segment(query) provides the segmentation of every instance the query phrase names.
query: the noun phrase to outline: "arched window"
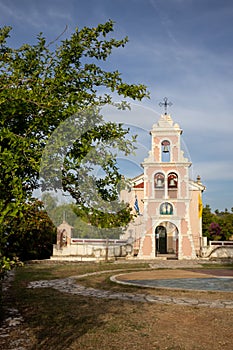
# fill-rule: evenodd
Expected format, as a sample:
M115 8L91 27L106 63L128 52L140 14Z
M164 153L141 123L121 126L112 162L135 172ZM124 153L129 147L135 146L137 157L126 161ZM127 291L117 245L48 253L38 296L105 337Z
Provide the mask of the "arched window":
M161 142L161 158L162 162L170 162L170 142L167 140L165 140Z
M161 204L160 209L160 214L163 215L172 215L173 213L173 208L172 204L168 203L169 202L165 202Z
M177 198L178 181L178 177L176 173L172 172L168 174L167 182L168 190L168 194L169 198Z

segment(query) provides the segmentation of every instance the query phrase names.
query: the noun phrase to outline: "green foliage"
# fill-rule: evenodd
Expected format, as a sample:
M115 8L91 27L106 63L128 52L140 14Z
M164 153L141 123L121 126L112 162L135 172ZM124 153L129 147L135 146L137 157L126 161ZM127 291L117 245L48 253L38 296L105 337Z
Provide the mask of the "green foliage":
M230 212L227 210L221 212L217 209L213 214L209 205L206 205L203 209L202 223L203 235L205 236L210 240L227 240L232 239L233 233L233 212Z
M41 198L46 200L46 210L56 227L61 224L63 220L67 221L73 228L73 237L86 238L119 238L119 235L123 233L128 223L132 220L133 216L131 209L128 204L123 203L123 209L116 213L111 213L92 208L85 207L75 204L61 204L57 203L56 199L51 193L46 193Z
M23 263L16 257L11 258L13 259L7 258L4 256L0 256L0 280L4 278L6 272L11 270L12 268L16 267L23 266Z
M56 228L46 212L43 208L42 202L36 200L26 204L20 216L15 216L13 224L11 226L12 234L8 238L7 245L5 249L7 256L11 257L15 255L15 252L17 252L17 256L23 261L33 259L41 259L50 258L52 251L52 246L56 240Z
M203 236L210 238L209 235L209 230L208 230L211 223L214 222L214 221L216 217L211 211L211 209L209 205L207 204L204 208L203 206L202 219L202 230Z
M25 44L18 48L12 48L7 45L7 41L10 34L11 28L7 27L0 28L0 162L1 166L0 181L0 252L3 256L15 253L25 258L26 251L34 251L33 256L38 255L36 242L43 240L42 233L46 235L41 226L37 232L30 212L36 211L37 203L33 204L32 197L33 191L39 187L39 176L40 164L43 151L53 131L66 119L76 114L80 126L90 123L94 126L75 143L64 161L63 178L63 185L65 190L69 191L78 204L85 206L78 183L80 171L80 162L94 148L98 150L98 155L96 161L105 160L100 164L107 175L97 182L98 192L106 202L116 198L120 175L117 168L115 158L110 148L117 148L123 150L126 154L132 151L131 141L126 139L127 130L124 130L123 126L104 122L102 117L96 113L94 119L77 113L90 107L102 106L107 103L113 104L111 93L116 93L121 96L139 100L148 95L145 85L125 84L118 70L108 72L103 69L104 63L115 48L124 47L128 39L117 40L113 38L106 39L113 30L113 22L109 21L94 28L78 29L68 38L60 42L47 43L42 34L38 35L37 42L33 45ZM92 170L95 162L89 167L82 167L86 172ZM106 150L102 145L103 141L110 143ZM123 100L119 107L124 108L128 104ZM9 249L9 242L14 244ZM24 250L20 248L24 242ZM104 156L99 153L102 149ZM37 214L42 212L41 207ZM33 243L29 245L31 239Z
M76 229L75 233L78 237L93 238L91 237L102 238L106 238L106 237L119 239L119 235L122 234L128 223L132 220L133 216L130 208L128 204L123 209L116 213L106 213L100 210L96 209L89 210L85 208L79 206L73 206L73 209L76 214L78 218L76 221L74 228Z

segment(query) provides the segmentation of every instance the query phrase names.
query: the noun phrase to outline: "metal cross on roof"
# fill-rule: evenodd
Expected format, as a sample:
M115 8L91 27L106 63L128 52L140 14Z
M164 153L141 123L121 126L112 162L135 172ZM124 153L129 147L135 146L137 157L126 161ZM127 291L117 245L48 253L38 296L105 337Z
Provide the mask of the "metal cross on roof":
M167 113L167 107L170 106L168 107L172 106L172 103L170 102L168 102L168 98L166 97L164 97L163 100L165 102L160 102L159 105L160 107L164 106L165 112L165 116Z

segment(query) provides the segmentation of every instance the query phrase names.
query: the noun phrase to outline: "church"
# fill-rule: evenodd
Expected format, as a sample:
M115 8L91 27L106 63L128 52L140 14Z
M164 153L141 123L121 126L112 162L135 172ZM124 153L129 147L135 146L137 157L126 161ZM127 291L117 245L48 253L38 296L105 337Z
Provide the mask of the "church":
M168 101L164 98L165 113L161 115L157 123L154 124L150 133L151 137L151 148L148 155L141 164L143 168L143 173L132 179L130 183L130 191L123 190L121 193L121 199L130 204L136 216L132 222L128 225L127 230L121 239L127 239L134 243L134 254L139 259L153 259L157 257L167 257L172 256L178 259L194 259L201 255L202 245L202 194L206 187L201 182L200 176L195 180L190 179L189 175L190 171L191 163L189 159L185 158L181 145L181 140L182 130L178 124L173 121L171 116L167 112Z

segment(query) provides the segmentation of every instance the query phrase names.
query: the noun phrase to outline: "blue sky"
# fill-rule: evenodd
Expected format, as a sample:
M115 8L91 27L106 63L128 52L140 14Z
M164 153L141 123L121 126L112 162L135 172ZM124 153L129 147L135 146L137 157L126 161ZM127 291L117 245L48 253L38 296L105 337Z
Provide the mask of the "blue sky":
M107 65L110 70L118 69L122 74L124 80L130 83L144 83L151 93L151 98L142 102L135 107L138 112L122 121L142 129L143 139L146 133L157 120L162 111L158 104L166 95L173 103L169 111L174 121L178 122L184 131L183 139L193 164L191 173L195 179L199 173L207 189L204 195L204 203L210 205L213 210L233 207L233 163L232 159L233 139L233 4L231 0L94 0L39 0L0 0L0 25L12 25L10 44L16 47L26 42L35 43L37 34L42 31L49 40L53 40L68 26L63 38L68 37L76 27L93 26L111 19L115 21L114 37L121 38L127 35L130 41L124 48L114 51ZM146 147L147 140L139 144Z

